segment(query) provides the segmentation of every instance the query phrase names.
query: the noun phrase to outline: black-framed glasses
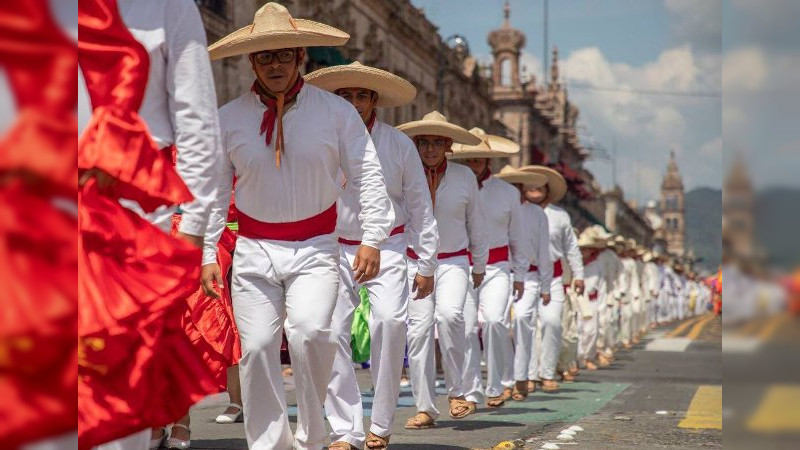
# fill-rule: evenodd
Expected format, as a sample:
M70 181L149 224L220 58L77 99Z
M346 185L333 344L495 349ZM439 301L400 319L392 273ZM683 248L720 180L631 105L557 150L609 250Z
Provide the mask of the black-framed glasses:
M448 140L443 138L438 138L431 140L424 138L419 138L417 141L417 145L418 149L424 149L430 146L436 149L442 149L447 147Z
M260 65L267 65L272 64L275 59L281 63L288 63L294 60L296 54L294 49L283 49L275 51L264 51L256 53L254 57L256 62Z

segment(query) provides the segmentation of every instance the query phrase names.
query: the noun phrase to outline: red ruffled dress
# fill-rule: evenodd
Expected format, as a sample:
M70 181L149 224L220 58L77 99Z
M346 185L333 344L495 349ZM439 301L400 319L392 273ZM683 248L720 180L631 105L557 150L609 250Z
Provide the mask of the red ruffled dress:
M118 180L111 186L102 186L94 178L83 185L79 193L78 290L79 312L78 426L79 448L84 449L148 428L170 423L185 415L189 407L210 393L218 392L218 382L185 333L182 322L186 313L186 299L198 288L201 251L185 241L165 234L142 218L119 204L119 198L136 200L146 212L163 205L174 205L190 201L191 194L173 168L169 153L157 149L137 111L143 99L149 67L148 53L133 37L123 23L114 0L84 0L79 3L79 61L93 105L93 117L79 141L78 164L80 170L100 169Z

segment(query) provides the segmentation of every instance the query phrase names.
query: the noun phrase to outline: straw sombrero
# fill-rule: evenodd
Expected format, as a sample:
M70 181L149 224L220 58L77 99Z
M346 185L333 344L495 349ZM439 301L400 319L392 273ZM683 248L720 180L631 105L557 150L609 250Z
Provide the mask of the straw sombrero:
M437 111L433 111L425 115L421 120L409 122L400 125L396 128L410 137L425 135L442 136L452 139L454 143L458 143L470 145L477 145L481 143L481 139L463 128L447 121L446 117Z
M476 127L468 131L482 140L478 145L472 145L454 144L452 147L453 153L449 154L449 159L491 158L508 157L519 152L521 146L510 140L499 136L487 134L483 129Z
M626 250L627 248L627 241L625 237L621 235L616 235L618 236L615 236L613 241L616 248L622 250Z
M595 231L593 231L597 237L607 241L612 240L612 236L602 225L596 224L590 227Z
M531 185L535 187L540 187L547 183L547 178L543 175L530 172L524 172L507 164L499 172L493 176L511 184Z
M600 238L592 227L589 227L582 232L579 236L577 245L580 247L597 248L606 248L606 239Z
M566 193L567 189L566 181L560 173L553 169L545 166L536 165L522 166L520 170L541 174L547 177L547 183L549 191L549 203L553 204L556 203L562 199Z
M254 15L253 23L231 33L208 47L210 58L214 60L261 51L286 48L332 46L340 46L345 44L350 38L349 34L336 28L310 20L292 18L287 9L279 4L271 2L261 7Z
M368 89L378 94L377 107L393 107L402 106L411 102L416 96L416 88L408 81L387 71L364 65L357 61L347 65L341 65L324 68L305 75L305 81L326 91L333 92L342 88L359 88Z

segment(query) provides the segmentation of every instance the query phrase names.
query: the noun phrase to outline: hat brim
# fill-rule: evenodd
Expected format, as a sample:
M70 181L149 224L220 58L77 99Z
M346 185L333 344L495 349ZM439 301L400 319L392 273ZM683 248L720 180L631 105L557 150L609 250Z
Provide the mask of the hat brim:
M542 174L547 177L548 192L548 199L549 203L557 203L563 198L567 190L567 185L565 180L561 174L555 170L551 168L543 166L524 166L519 169L523 171Z
M493 158L509 157L515 154L519 153L520 147L517 143L508 139L494 135L486 135L484 139L479 144L475 145L454 144L452 148L453 152L447 156L451 159Z
M349 34L336 28L317 22L305 19L294 19L297 28L293 30L267 31L254 33L250 24L237 30L214 43L208 47L210 59L214 60L262 51L286 48L332 46L342 46L351 38Z
M537 188L547 184L547 178L541 174L529 173L531 172L513 171L515 172L510 172L494 174L493 176L504 181L511 184L517 184L533 186Z
M591 248L606 248L607 245L606 240L600 239L593 239L590 241L585 241L587 240L582 241L579 239L577 243L578 247Z
M480 138L474 135L465 129L457 125L451 123L434 120L418 120L399 125L397 129L403 132L410 137L425 135L440 136L452 139L454 143L473 145L477 145L482 142Z
M378 94L377 107L394 107L406 105L415 99L417 91L415 87L408 81L387 71L367 66L339 65L320 69L308 74L304 77L305 81L324 90L331 92L344 88L359 88L371 90Z

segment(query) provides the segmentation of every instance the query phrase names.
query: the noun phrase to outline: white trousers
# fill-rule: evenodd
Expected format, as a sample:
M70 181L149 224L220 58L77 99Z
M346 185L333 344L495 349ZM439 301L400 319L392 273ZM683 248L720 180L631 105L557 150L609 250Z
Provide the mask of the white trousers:
M481 402L483 395L480 360L480 346L478 338L478 312L482 317L484 356L487 366L487 385L485 394L489 397L499 396L503 390L503 377L505 368L513 363L513 358L507 358L512 346L508 319L510 295L509 294L510 282L508 261L487 266L485 278L480 286L475 290L470 283L468 288L464 311L467 350L465 355L464 386L466 399L470 401Z
M555 379L557 363L561 346L562 332L562 311L564 307L565 295L561 276L552 279L551 288L551 300L547 305L543 305L541 298L536 299L539 304L534 313L533 321L540 319L542 340L540 344L533 340L531 355L528 368L528 380L535 380L546 379L551 380Z
M574 307L577 302L570 298L574 294L571 289L566 288L565 296L567 297L562 314L562 342L558 359L557 370L565 371L574 365L577 365L577 359L579 335L579 326L578 309Z
M239 367L243 404L245 436L250 450L285 449L322 449L327 437L323 414L323 405L330 380L336 345L330 328L339 286L339 248L332 234L297 242L259 240L239 237L233 261L232 295L234 315L241 339L242 355ZM279 353L284 325L297 389L297 431L293 441L289 422Z
M643 326L643 314L645 311L644 299L638 297L633 300L632 305L631 329L632 337L639 334Z
M657 301L656 313L658 322L666 323L670 321L670 307L669 296L666 291L666 290L661 289L658 294Z
M540 280L538 271L526 273L524 294L520 300L514 304L514 327L513 331L515 344L514 365L513 378L517 381L525 381L529 379L528 372L531 358L534 353L537 319L537 310L540 304Z
M580 328L577 352L578 354L578 361L594 361L597 354L597 349L600 318L600 304L605 304L605 298L598 298L589 302L589 309L592 315L590 318L579 317Z
M388 436L391 432L400 389L400 384L407 329L407 304L408 300L407 267L405 253L407 245L405 235L399 234L389 238L383 245L380 253L381 267L378 276L364 284L369 294L370 302L370 368L374 390L370 431L380 436ZM350 342L354 311L360 302L358 292L361 286L354 281L352 266L358 246L352 245L340 245L340 271L341 281L338 298L333 317L332 328L337 341L336 355L325 402L326 415L332 430L331 442L343 441L360 448L365 444L362 401L353 366Z
M435 377L434 326L436 324L444 368L446 388L450 397L458 397L464 395L463 374L466 345L464 322L464 308L468 286L470 282L468 261L465 256L440 260L435 275L435 289L429 296L419 300L410 299L408 303L408 354L410 381L418 412L425 412L435 419L440 414L435 405ZM408 260L409 286L413 281L413 276L416 272L416 263L412 260Z
M632 301L622 302L620 309L620 327L619 338L622 343L629 344L633 333L633 310Z

